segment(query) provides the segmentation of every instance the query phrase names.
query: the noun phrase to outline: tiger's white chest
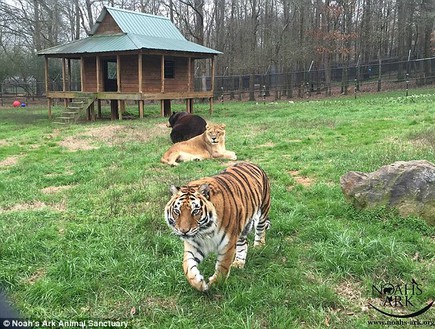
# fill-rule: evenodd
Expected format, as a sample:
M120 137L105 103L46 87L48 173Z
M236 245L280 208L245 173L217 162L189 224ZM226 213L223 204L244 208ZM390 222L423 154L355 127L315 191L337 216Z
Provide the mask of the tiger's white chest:
M218 231L217 229L207 234L202 234L195 237L190 242L203 252L205 256L206 255L213 252L217 252L227 245L229 240L228 236L227 236L223 230Z

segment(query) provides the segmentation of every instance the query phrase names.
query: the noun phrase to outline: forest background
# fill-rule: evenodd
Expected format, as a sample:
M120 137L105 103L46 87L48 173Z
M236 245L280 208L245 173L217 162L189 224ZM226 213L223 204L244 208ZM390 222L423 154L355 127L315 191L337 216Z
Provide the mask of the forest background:
M42 59L36 55L39 50L86 37L104 5L169 17L187 39L223 52L216 60L217 89L235 89L234 85L247 85L253 96L254 88L268 84L274 76L280 76L280 85L288 86L281 91L288 96L293 96L292 85L306 84L308 91L323 90L330 94L333 80L342 79L341 92L348 92L348 81L370 79L385 71L386 65L381 68L381 63L393 63L387 71L394 72L394 81L404 81L408 79L407 73L413 71L417 84L430 84L434 82L435 60L435 1L430 0L197 0L0 0L0 83L16 83L42 82L44 77ZM322 80L322 85L314 85L311 81ZM257 78L268 76L268 83Z

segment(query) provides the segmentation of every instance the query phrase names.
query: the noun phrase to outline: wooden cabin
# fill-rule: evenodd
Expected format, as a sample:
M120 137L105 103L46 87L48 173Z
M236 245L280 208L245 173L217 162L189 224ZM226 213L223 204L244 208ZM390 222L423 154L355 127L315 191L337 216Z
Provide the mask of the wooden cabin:
M138 105L139 115L143 119L144 103L149 100L160 101L162 117L171 113L171 100L180 99L186 101L186 111L193 112L193 99L209 99L211 112L213 104L215 56L221 52L188 41L168 18L114 8L105 7L93 27L89 37L43 50L37 53L45 58L45 82L49 116L51 118L51 109L54 99L64 99L67 113L75 113L70 110L80 108L87 113L88 119L95 119L94 103L98 105L97 117L101 115L101 100L110 100L112 117L122 119L126 101L136 101ZM199 88L194 86L195 60L205 61L208 66L211 77L210 83L204 84ZM62 88L53 88L50 82L50 61L61 61ZM72 90L71 77L72 62L79 63L80 79L79 90Z

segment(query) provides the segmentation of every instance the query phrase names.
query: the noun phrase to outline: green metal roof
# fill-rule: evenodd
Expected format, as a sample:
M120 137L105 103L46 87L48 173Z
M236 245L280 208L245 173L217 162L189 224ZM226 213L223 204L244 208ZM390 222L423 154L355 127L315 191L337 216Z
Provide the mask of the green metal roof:
M157 37L170 39L185 40L185 38L172 22L167 18L162 16L158 16L115 8L105 7L96 21L89 35L94 35L105 16L109 13L123 32L153 37Z
M62 45L53 47L39 51L37 55L80 55L90 53L99 53L125 51L143 50L157 50L179 52L186 52L205 55L213 55L222 54L219 51L188 41L168 18L114 8L109 8L105 7L101 13L92 29L89 37ZM113 34L95 34L107 14L110 14L123 33Z

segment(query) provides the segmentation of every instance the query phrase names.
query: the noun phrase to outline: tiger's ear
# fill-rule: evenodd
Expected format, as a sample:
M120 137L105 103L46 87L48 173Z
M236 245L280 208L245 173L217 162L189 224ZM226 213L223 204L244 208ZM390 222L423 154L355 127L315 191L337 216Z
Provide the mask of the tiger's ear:
M199 186L198 191L200 193L208 200L210 199L210 188L209 184L203 184Z
M174 185L171 185L169 189L169 190L173 196L174 195L180 190L180 189L181 188Z

